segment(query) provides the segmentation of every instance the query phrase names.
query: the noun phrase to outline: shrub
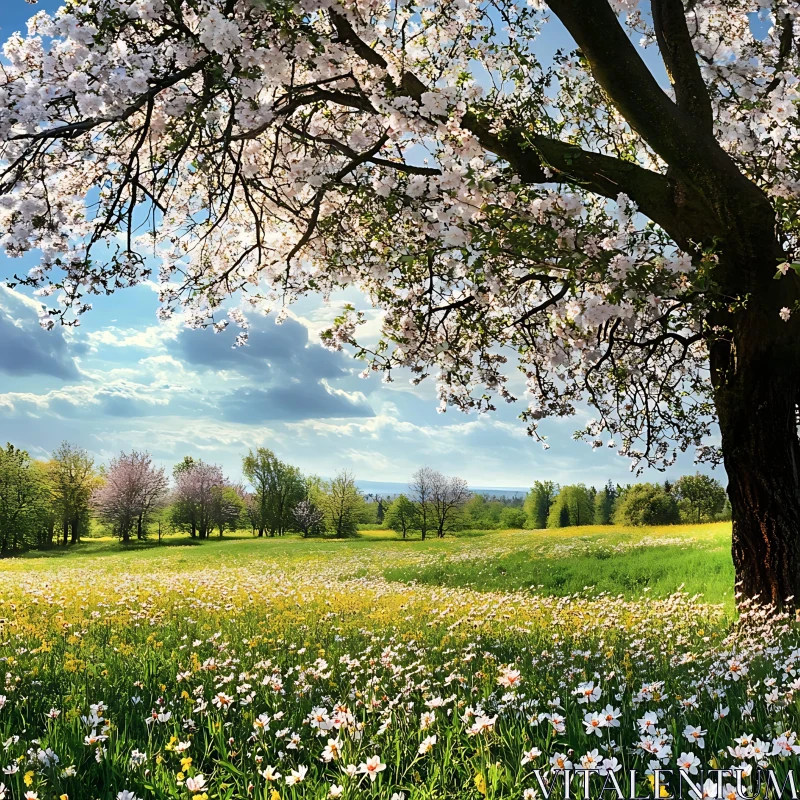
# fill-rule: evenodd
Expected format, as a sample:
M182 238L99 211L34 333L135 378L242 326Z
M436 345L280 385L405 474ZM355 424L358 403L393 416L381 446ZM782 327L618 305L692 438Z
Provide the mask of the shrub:
M659 485L648 483L641 483L626 488L616 503L614 521L619 524L637 526L674 524L680 522L680 516L678 504L675 498Z
M514 507L504 507L500 514L500 522L502 528L511 529L520 529L524 528L526 520L525 512L522 508Z

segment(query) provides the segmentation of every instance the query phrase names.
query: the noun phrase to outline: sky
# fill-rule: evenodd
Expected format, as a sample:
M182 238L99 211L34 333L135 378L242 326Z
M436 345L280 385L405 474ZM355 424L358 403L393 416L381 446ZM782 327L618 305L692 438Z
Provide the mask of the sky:
M333 298L329 306L313 298L294 306L290 318L278 326L272 317L253 318L249 346L232 348L235 331L188 330L177 319L163 324L156 319L157 297L154 285L142 285L95 301L79 328L41 330L37 315L40 303L24 290L10 290L3 282L28 271L37 257L11 260L0 253L0 443L8 441L43 459L63 440L78 443L104 464L121 451L146 450L166 468L188 455L221 465L232 480L241 478L241 458L249 448L264 446L309 474L328 477L345 468L361 480L404 483L423 464L467 479L473 487L525 488L535 480L602 485L607 481L632 482L629 461L604 448L596 451L571 436L591 415L552 421L541 427L551 446L546 452L528 436L518 416L525 404L504 405L491 415L466 415L453 409L438 414L434 383L415 386L400 376L391 384L381 384L380 377L358 378L364 364L319 346L318 333L340 312L344 298ZM24 0L0 0L0 40L25 27L25 22L37 9L54 10L59 2L41 0L35 7ZM650 470L636 480L660 480L696 470L689 455L664 474ZM566 44L564 34L555 30L547 44L555 49ZM372 313L373 329L377 330L377 314Z

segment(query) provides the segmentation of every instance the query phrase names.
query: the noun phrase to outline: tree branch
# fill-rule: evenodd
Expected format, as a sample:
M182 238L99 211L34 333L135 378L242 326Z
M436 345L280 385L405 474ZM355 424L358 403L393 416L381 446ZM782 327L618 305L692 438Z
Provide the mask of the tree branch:
M673 84L678 108L695 119L700 127L707 132L711 132L713 124L712 108L706 85L703 79L688 27L682 0L651 0L651 10L657 42L668 73Z
M312 135L285 122L284 129L304 140L324 144L341 153L351 158L358 158L361 154L338 140L328 137L321 137ZM402 161L396 161L375 156L368 158L368 162L404 173L425 176L434 176L441 175L441 169L410 165Z
M526 147L533 147L539 156L539 164L550 169L552 173L551 181L561 180L575 184L586 190L610 199L615 199L623 192L634 201L641 212L660 226L687 252L691 251L693 238L700 239L700 232L694 230L695 222L707 211L701 198L690 191L680 195L676 192L674 184L668 177L615 157L584 150L577 146L539 135L527 136L521 132L511 132L512 141L506 142L502 156L513 166L523 180L534 182L543 182L534 174L527 174L525 162Z
M733 161L719 145L709 130L700 130L696 120L677 105L665 94L631 42L607 0L548 0L548 5L559 18L580 48L589 63L593 76L628 122L667 164L683 174L710 200L719 205L726 193L734 192L747 195L753 200L760 192L739 170Z
M794 27L794 21L792 17L787 14L783 21L781 36L779 42L779 55L778 62L775 67L775 76L765 89L763 94L768 95L778 87L782 80L779 74L782 70L785 62L791 53L793 41Z
M179 71L165 79L155 82L148 90L137 97L121 114L92 117L80 121L42 130L34 134L24 133L9 137L10 141L19 140L25 140L32 142L43 139L71 138L91 130L101 124L123 122L150 102L163 90L170 87L202 70L208 60L207 56L194 64Z
M474 134L483 147L509 163L523 180L529 183L555 182L561 180L580 185L587 190L615 200L620 193L626 193L647 216L666 230L682 247L686 247L691 234L687 233L685 223L680 221L682 210L673 200L673 186L667 177L629 162L584 150L580 147L538 135L530 135L520 130L506 129L500 136L492 131L492 122L472 111L467 111L462 120L462 127ZM329 11L332 22L341 41L368 63L385 69L388 65L386 59L358 36L349 21L335 11ZM418 101L427 88L421 80L409 72L403 72L397 90ZM667 104L673 104L655 84ZM695 197L692 206L700 207L701 201ZM613 24L619 27L614 17Z
M695 119L680 108L664 93L640 56L607 0L547 0L548 5L568 30L588 61L592 75L630 125L677 174L689 191L702 197L711 213L726 230L726 244L756 262L771 250L770 257L776 252L774 239L766 241L762 232L774 230L775 215L771 203L763 191L748 179L715 139L711 131L700 129ZM729 275L731 288L738 292L740 275Z

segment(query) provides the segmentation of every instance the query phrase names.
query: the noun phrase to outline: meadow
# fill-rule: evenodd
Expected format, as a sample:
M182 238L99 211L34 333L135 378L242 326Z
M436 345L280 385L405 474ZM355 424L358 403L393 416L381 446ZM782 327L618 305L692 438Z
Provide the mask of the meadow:
M183 800L337 798L532 798L541 795L561 769L589 769L595 797L609 777L635 768L648 792L647 770L685 762L701 780L702 768L770 765L781 776L797 761L800 644L793 622L756 609L734 612L727 524L630 530L602 528L474 533L439 541L401 541L379 530L345 541L235 538L194 545L181 538L122 550L114 541L92 540L69 551L0 561L0 653L5 675L0 692L0 798L179 798Z

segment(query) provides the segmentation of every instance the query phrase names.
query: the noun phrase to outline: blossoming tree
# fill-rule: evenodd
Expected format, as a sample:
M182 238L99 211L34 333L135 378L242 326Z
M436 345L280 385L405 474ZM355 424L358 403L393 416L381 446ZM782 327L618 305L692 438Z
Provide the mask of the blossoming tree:
M92 505L102 520L109 524L123 542L130 542L134 530L138 539L144 538L150 518L168 492L168 481L163 468L156 468L149 453L133 451L129 454L123 453L112 459L101 484L92 494Z
M178 472L175 480L176 484L172 512L173 522L177 525L188 529L192 538L208 539L211 534L221 507L221 490L229 485L224 476L220 467L197 460Z
M645 13L634 0L403 0L394 4L379 0L69 0L57 15L34 15L27 33L8 40L0 83L0 240L10 256L39 249L41 264L18 278L51 300L41 322L74 324L94 296L143 281L158 264L164 317L180 311L191 325L240 326L239 343L246 342L248 303L262 310L305 294L356 285L382 311L383 340L372 348L358 345L359 313L349 307L323 336L332 348L351 344L373 371L409 367L418 381L434 373L443 406L485 410L525 392L527 425L534 438L541 418L574 414L578 404L590 403L597 415L581 432L596 445L617 447L638 465L665 465L689 448L702 460L725 460L734 519L733 553L740 587L748 595L783 603L800 585L800 449L796 430L799 394L797 218L800 183L798 96L800 8L787 0L652 0ZM574 40L574 47L543 63L537 44L558 22ZM648 67L643 47L659 52L670 82ZM721 446L710 434L717 419Z

